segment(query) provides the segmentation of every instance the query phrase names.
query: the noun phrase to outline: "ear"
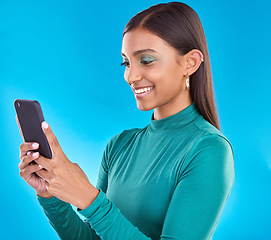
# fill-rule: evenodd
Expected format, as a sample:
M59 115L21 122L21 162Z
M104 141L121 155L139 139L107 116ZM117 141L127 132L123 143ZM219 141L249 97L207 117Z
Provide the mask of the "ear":
M186 66L185 73L189 75L189 76L196 72L199 67L203 61L203 55L201 51L196 49L193 49L185 55L186 57Z

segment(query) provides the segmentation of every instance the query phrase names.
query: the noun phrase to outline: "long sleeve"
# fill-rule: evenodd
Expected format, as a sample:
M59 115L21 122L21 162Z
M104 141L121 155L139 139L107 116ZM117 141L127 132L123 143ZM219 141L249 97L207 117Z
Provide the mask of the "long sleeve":
M44 198L37 196L37 198L45 213L50 223L55 230L58 235L60 239L66 240L79 239L98 240L100 239L92 229L90 228L89 223L83 221L72 208L70 204L62 201L55 197L49 198Z
M226 201L230 193L234 180L234 168L233 153L229 143L223 138L216 135L209 135L196 143L193 147L194 148L187 157L189 160L182 168L177 186L172 196L166 215L162 233L161 239L174 239L178 240L187 239L211 239L221 214Z
M103 155L96 188L97 187L100 191L99 195L89 207L83 210L80 210L79 213L83 215L90 224L95 231L102 239L109 240L122 240L150 239L141 232L129 221L121 214L119 209L106 197L106 193L108 185L108 173L109 151L110 153L112 143L118 134L111 139L107 145Z
M120 212L120 211L111 201L107 199L105 193L101 192L89 208L79 211L87 220L100 238L106 240L120 240L124 239L139 240L144 240L151 239L138 230L138 228L132 225L132 223L125 218Z
M73 209L70 204L63 201L55 197L49 198L44 198L37 195L37 199L49 221L49 222L56 232L60 239L67 240L75 239L86 240L100 240L100 238L91 227L87 221L83 221ZM98 183L99 187L97 185L97 188L101 189L107 185L107 178L104 177L103 171L100 171ZM106 149L103 154L103 163L109 148L111 142L114 137L109 142L106 147Z
M62 201L56 197L48 198L44 198L37 196L37 198L50 223L58 235L60 239L68 240L73 239L87 240L110 239L150 239L145 236L125 218L113 204L106 197L103 191L107 186L107 178L104 173L104 169L101 165L97 187L101 190L98 196L91 205L91 206L84 210L78 211L88 219L91 214L92 218L91 223L87 221L83 221L73 209L70 204ZM102 164L103 164L110 145L110 142L109 142L104 153ZM91 229L95 227L95 231ZM103 219L105 214L107 216Z

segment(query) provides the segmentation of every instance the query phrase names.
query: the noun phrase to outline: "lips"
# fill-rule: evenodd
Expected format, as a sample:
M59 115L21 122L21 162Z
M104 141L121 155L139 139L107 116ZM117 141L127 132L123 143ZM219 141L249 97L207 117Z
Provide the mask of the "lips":
M134 93L135 93L135 98L137 99L142 98L148 95L154 88L153 86L147 86L145 87L138 87L134 88L134 87L132 88Z
M146 87L142 88L134 89L134 91L137 95L138 94L144 93L149 91L154 87Z

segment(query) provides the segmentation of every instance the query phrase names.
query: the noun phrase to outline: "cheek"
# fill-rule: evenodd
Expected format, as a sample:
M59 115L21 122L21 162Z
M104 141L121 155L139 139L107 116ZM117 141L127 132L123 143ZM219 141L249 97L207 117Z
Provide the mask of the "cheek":
M173 88L175 89L180 87L182 83L183 75L184 74L183 71L182 67L181 67L175 62L170 62L169 64L162 66L161 66L160 70L163 75L164 80L165 84L165 87L170 87L171 89Z
M150 67L145 69L144 74L144 78L150 81L155 84L158 83L164 82L166 80L168 71L168 66L163 62L165 61L160 61L151 66Z
M151 70L145 71L143 78L153 83L154 84L159 83L161 81L162 75L160 71L158 70L160 69L152 68Z
M145 78L150 81L154 84L156 85L156 87L162 90L164 89L164 90L168 88L168 87L172 88L172 85L174 85L178 84L178 79L181 79L178 72L176 68L171 65L161 64L157 64L156 66L145 72Z

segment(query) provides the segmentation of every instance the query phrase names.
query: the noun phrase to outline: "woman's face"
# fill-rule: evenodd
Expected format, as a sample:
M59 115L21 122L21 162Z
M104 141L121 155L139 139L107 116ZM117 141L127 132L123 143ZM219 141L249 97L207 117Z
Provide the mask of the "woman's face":
M141 110L146 111L154 109L154 119L160 119L175 114L191 104L192 100L188 90L186 88L185 80L187 61L186 57L178 54L177 50L170 46L162 39L155 35L140 28L137 28L126 33L123 38L122 47L123 64L126 66L124 76L125 80L131 87L134 93L137 103L137 107Z

